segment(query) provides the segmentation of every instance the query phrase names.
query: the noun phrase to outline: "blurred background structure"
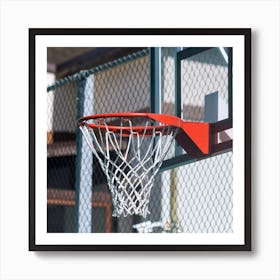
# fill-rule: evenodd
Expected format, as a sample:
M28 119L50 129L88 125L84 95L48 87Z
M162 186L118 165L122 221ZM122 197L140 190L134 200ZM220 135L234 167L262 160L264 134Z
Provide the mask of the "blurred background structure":
M48 68L47 105L47 186L48 232L135 232L191 232L195 233L232 232L233 191L232 184L232 48L167 47L153 48L52 48L47 49ZM86 115L113 112L151 112L175 115L185 120L202 122L206 121L214 124L213 136L215 144L211 149L211 155L198 159L190 157L174 142L154 182L149 205L150 214L145 218L138 216L112 218L112 202L105 176L97 161L85 144L77 125L80 117Z

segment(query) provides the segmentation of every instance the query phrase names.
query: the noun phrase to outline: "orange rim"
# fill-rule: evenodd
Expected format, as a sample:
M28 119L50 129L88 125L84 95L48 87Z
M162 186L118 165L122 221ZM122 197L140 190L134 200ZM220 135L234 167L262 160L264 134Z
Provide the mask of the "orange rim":
M117 133L123 136L127 136L131 135L131 132L136 132L141 135L148 136L152 136L156 132L170 133L176 129L180 129L178 133L175 138L177 141L183 148L188 153L192 155L205 154L210 154L210 124L206 122L190 122L181 120L180 118L175 116L162 114L150 113L139 113L125 112L123 113L118 113L98 114L82 117L79 121L79 126L86 126L90 128L95 129L109 130ZM102 125L104 124L89 123L86 121L104 118L109 118L111 117L126 117L130 118L135 117L141 117L150 119L156 121L161 125L149 126L133 126L135 127L128 126Z
M85 125L90 128L95 129L109 130L118 133L122 133L123 136L127 136L131 133L131 129L134 132L138 132L141 136L144 132L146 136L151 136L155 132L161 132L165 130L169 126L174 126L174 130L178 125L169 125L168 121L171 116L161 114L149 113L136 113L127 112L123 113L118 113L98 114L82 117L79 121L79 126L83 126ZM144 126L132 126L134 127L127 126L105 125L98 123L86 123L90 120L95 120L109 118L115 118L129 118L138 117L147 118L161 123L164 125Z

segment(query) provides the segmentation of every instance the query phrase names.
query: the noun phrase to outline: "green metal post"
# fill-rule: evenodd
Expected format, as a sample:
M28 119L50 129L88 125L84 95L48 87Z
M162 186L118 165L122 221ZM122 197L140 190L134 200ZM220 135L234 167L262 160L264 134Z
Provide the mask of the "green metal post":
M92 152L78 128L77 134L76 145L77 154L76 152L76 176L75 189L76 193L75 202L75 220L76 232L83 233L87 233L91 232L92 228L92 175L93 157ZM78 119L83 116L93 114L93 75L86 78L81 75L84 73L80 72L81 76L77 81L77 115Z
M151 48L150 51L150 80L151 78L150 87L150 99L151 107L150 111L153 113L161 113L161 48Z
M232 58L233 54L232 47L229 47L228 50L228 96L229 110L229 114L228 118L232 120L232 109L233 111L232 102Z
M153 113L161 113L161 66L162 68L161 61L161 48L150 48L150 107L150 111ZM161 180L161 176L156 176L152 192L150 199L150 205L155 205L158 207L151 207L151 213L149 217L152 221L157 221L161 219L162 206L161 202L162 192L161 185L162 187Z
M174 77L175 83L175 87L174 91L175 95L175 115L180 118L182 117L182 107L181 88L181 61L182 60L178 59L177 53L183 48L177 48L179 47L175 48L174 49L174 55L175 67L175 71L174 75L176 76ZM182 153L182 149L180 145L176 142L175 143L175 156L181 155Z

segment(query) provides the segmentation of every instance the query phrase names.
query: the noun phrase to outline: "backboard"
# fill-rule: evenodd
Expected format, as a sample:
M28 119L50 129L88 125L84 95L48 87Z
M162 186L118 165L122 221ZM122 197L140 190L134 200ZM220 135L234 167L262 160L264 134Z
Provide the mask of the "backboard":
M231 148L232 144L232 52L232 48L226 47L196 47L191 47L187 48L161 48L161 71L162 75L161 80L161 98L159 98L157 107L160 112L175 115L186 121L190 121L207 122L211 123L212 133L211 149L213 153L224 149ZM169 164L178 163L187 160L188 156L182 157L181 155L186 153L176 145L167 158L174 160L165 162L163 168Z

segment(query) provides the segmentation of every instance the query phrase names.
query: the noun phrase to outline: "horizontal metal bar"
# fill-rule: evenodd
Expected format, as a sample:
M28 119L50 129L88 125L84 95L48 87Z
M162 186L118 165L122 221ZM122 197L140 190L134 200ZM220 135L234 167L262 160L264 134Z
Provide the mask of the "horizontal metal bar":
M228 141L226 142L231 142L231 146L230 143L227 143L228 147L223 150L217 151L206 156L204 156L197 158L192 157L187 154L180 155L178 156L164 161L160 169L160 172L163 172L168 170L195 162L203 160L216 156L220 154L226 153L232 151L232 141Z
M228 140L230 141L227 141L220 143L217 144L212 147L212 153L217 153L228 149L232 149L233 144L233 140Z
M213 47L189 47L191 48L187 48L177 53L177 59L178 61L191 57L200 53L206 51L210 49L213 49Z
M232 128L232 119L224 119L226 120L219 121L215 123L211 123L210 126L211 124L211 132L214 133L220 132L228 129Z

